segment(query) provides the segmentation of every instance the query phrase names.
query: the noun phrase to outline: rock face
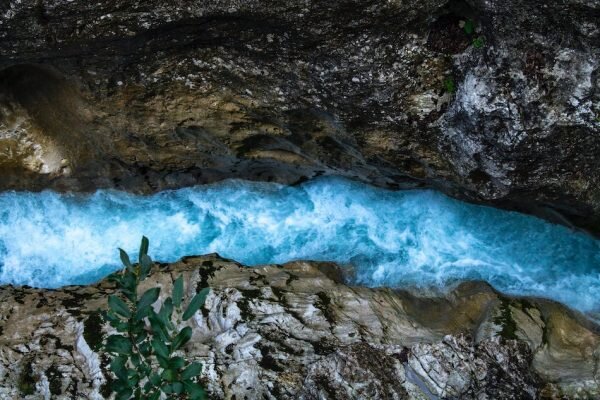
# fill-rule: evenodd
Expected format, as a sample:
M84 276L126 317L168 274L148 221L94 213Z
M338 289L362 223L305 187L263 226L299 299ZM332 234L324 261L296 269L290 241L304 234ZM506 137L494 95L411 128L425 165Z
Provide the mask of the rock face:
M427 296L392 290L349 287L341 283L341 271L333 264L299 262L255 268L246 268L232 261L210 255L183 259L177 263L158 267L146 282L146 286L160 285L162 296L170 293L174 278L183 273L188 291L193 293L208 285L212 289L205 305L189 322L194 336L184 349L186 358L204 363L202 381L213 398L240 399L423 399L456 398L466 399L587 398L599 396L598 357L600 338L597 326L552 301L505 297L482 283L463 283L447 293ZM113 291L109 283L102 282L96 286L66 288L54 291L9 287L0 288L0 396L4 399L102 399L109 391L111 377L106 356L98 352L98 346L108 331L98 311L105 308L107 295Z
M292 2L282 0L224 1L139 1L5 0L0 5L0 188L82 190L110 187L147 192L234 177L291 183L322 174L339 174L390 187L431 186L465 199L518 209L600 233L600 78L599 69L600 0L532 0L314 1Z

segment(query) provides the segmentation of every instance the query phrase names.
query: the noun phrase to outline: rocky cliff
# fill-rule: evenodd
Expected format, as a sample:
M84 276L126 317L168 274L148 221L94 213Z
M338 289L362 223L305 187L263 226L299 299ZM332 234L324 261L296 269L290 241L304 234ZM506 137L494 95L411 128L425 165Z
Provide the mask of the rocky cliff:
M183 349L187 358L201 361L204 365L202 380L213 398L240 399L431 399L447 398L478 399L588 398L599 396L598 355L600 348L600 330L581 316L555 303L546 300L505 297L482 283L464 283L444 294L416 294L404 291L350 287L342 283L342 270L333 264L297 262L251 269L214 255L199 257L188 257L177 263L157 267L144 286L160 286L163 297L170 294L174 278L182 272L191 293L210 285L211 291L204 307L188 323L193 329L192 341ZM110 283L102 282L89 287L69 287L54 291L7 287L0 287L0 397L7 399L101 399L110 392L111 377L106 356L98 352L98 345L109 331L99 311L105 309L108 295L113 291Z
M431 186L461 198L534 213L561 222L600 232L600 79L598 58L600 38L600 0L457 0L225 1L5 0L0 3L0 188L82 190L108 187L147 192L234 177L294 183L320 174L339 174L390 187Z
M337 1L237 0L4 0L0 2L0 189L89 191L105 187L145 193L235 177L292 184L321 175L340 175L391 188L433 187L458 198L524 211L600 234L600 0L341 0ZM182 271L195 289L208 285L213 289L204 309L191 322L195 335L185 354L206 364L202 379L214 398L343 399L531 398L600 397L598 369L599 328L580 315L550 301L502 296L483 283L463 283L443 293L398 291L344 286L340 270L331 264L301 263L250 269L214 256L185 259L154 272L151 281L168 291L174 275ZM105 283L52 291L0 286L0 398L103 398L112 383L105 358L97 349L107 329L99 315L112 286Z

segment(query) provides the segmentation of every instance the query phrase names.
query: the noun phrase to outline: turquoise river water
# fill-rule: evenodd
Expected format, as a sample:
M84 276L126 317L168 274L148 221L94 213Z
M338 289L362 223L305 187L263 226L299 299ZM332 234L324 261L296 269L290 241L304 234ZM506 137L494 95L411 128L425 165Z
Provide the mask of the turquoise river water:
M522 214L463 203L430 190L389 191L346 180L329 178L317 180L293 187L274 184L233 181L142 196L112 191L100 191L90 195L73 194L10 192L0 193L0 283L52 288L97 281L119 267L118 246L135 253L142 235L149 236L151 257L161 261L174 261L183 256L215 252L245 264L281 263L301 259L334 261L354 267L356 284L392 287L441 286L460 280L485 280L501 291L513 294L541 296L558 300L582 311L598 311L600 307L600 242L584 234Z

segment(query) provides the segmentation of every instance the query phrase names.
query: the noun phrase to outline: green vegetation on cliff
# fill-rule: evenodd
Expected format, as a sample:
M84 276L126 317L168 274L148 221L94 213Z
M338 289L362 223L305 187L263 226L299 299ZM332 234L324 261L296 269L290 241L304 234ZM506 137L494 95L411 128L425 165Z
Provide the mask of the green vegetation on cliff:
M210 289L205 287L188 302L184 301L184 283L181 275L175 280L171 296L159 302L161 307L154 306L159 301L160 287L149 288L139 297L138 292L140 284L149 274L153 264L148 254L149 240L144 236L141 245L138 264L132 264L126 252L120 249L121 259L125 267L122 271L111 275L109 279L116 283L118 294L109 296L108 300L109 310L104 317L117 332L107 337L102 349L111 355L110 367L117 380L111 385L117 400L140 399L159 399L164 394L168 398L200 400L206 398L206 393L197 380L202 370L202 363L190 362L181 356L180 350L192 338L192 329L188 326L179 329L180 325L192 318L205 301Z

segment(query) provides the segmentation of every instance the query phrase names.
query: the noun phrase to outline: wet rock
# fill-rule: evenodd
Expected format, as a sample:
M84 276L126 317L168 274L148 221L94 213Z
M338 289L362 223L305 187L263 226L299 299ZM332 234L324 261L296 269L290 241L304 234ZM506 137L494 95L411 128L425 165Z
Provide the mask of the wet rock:
M204 363L201 380L215 398L337 399L362 398L382 399L487 398L591 398L600 394L596 370L600 340L599 328L585 317L551 301L502 296L484 283L473 282L461 284L444 292L421 293L345 286L339 279L341 271L331 264L296 262L288 264L249 268L214 255L188 258L156 269L142 288L158 285L163 296L171 291L173 279L182 273L190 295L207 286L212 287L205 306L188 322L193 330L193 339L184 349L186 358ZM102 398L109 393L111 375L106 356L99 351L99 345L108 331L99 314L113 288L104 280L97 285L50 290L9 287L0 287L0 394L1 398Z
M65 0L7 0L0 5L0 98L3 110L0 128L0 188L87 190L108 186L142 193L235 177L293 183L323 174L343 175L390 187L431 186L460 198L533 213L558 222L600 233L600 125L598 57L600 2L596 0L549 3L543 0L471 1L458 0L313 2L293 4L280 0L241 2L236 0L199 2L180 0L170 2L101 0L87 4ZM48 80L49 71L71 83L70 90L62 79Z

